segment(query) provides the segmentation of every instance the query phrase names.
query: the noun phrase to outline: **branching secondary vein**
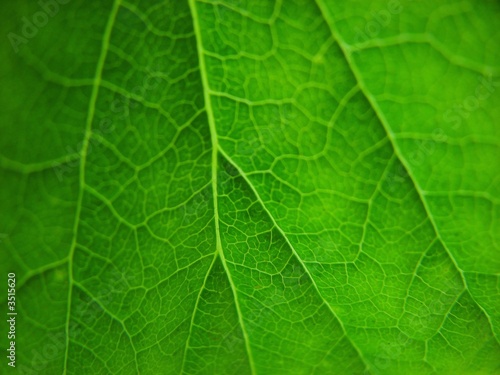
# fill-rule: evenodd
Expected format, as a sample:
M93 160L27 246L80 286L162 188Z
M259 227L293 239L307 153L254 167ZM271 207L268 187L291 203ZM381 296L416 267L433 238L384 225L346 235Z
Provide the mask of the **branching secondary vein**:
M252 353L249 340L239 303L236 289L227 265L222 247L220 236L218 206L217 172L218 166L218 148L219 150L217 135L209 90L210 90L207 76L200 28L195 0L189 0L195 33L200 67L200 73L203 86L204 96L212 144L212 186L215 222L216 240L216 248L228 277L229 282L231 286L240 323L244 338L250 366L252 374L256 374L255 370Z
M85 130L80 160L80 188L77 202L74 227L73 230L73 239L68 259L68 276L69 280L68 293L68 300L66 322L66 348L64 360L64 374L67 374L68 359L69 355L70 333L71 302L74 283L73 274L73 264L74 254L77 243L78 230L84 194L85 178L85 170L88 148L92 132L92 124L94 117L101 79L108 50L113 27L120 7L121 0L115 0L105 29L100 54L96 68L94 83L89 104Z
M408 175L417 193L425 211L431 223L436 236L442 244L446 252L460 275L464 288L468 290L467 281L464 272L459 265L454 256L443 239L428 204L424 191L413 174L410 165L400 149L399 145L396 141L396 137L387 119L381 109L376 99L367 88L360 72L357 66L354 62L351 55L351 51L347 43L343 40L334 23L327 17L327 13L322 0L315 0L332 34L337 41L352 72L361 90L383 126L390 141L395 154L408 172ZM473 295L469 293L472 299L487 318L492 333L496 340L500 342L498 337L495 335L491 318L484 308L475 300Z

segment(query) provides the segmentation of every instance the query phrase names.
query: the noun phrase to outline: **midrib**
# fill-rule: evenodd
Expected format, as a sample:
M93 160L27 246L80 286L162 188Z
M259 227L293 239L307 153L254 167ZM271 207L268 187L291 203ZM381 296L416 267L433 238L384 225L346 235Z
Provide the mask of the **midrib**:
M228 278L231 287L240 324L244 338L247 353L252 374L256 374L249 338L245 326L239 303L236 287L232 279L232 276L228 268L221 242L219 223L220 224L218 208L218 184L217 177L219 150L219 146L217 134L211 101L210 88L206 71L206 65L204 57L204 52L198 15L195 0L189 0L189 4L192 16L197 48L199 63L200 74L202 82L205 108L206 109L212 145L212 168L211 175L214 210L215 231L216 239L216 250L221 259L222 264Z

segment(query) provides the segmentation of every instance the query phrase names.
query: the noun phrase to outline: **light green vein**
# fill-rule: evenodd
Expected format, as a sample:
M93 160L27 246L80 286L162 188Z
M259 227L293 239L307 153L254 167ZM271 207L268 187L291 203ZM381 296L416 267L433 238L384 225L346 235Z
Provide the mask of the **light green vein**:
M80 158L80 153L73 153L56 158L56 159L39 162L30 163L26 164L15 160L10 159L0 154L0 166L1 168L9 170L23 174L28 174L41 172L53 168L61 167L76 161Z
M193 25L196 37L196 42L200 68L200 73L203 87L204 97L210 131L212 146L212 185L214 209L217 253L219 254L225 271L232 289L239 321L245 341L245 345L248 355L248 359L252 374L256 374L252 353L248 336L240 307L235 285L232 279L232 275L229 271L222 247L220 235L218 207L217 173L218 165L218 149L219 149L217 136L209 89L208 78L206 72L206 65L204 57L202 38L195 0L189 0L189 4L193 21Z
M246 174L232 159L222 148L219 148L220 153L224 156L229 163L233 165L251 189L259 203L260 203L270 219L273 225L283 237L297 260L301 265L311 281L317 294L322 300L333 316L338 322L342 329L343 334L359 356L365 366L367 371L370 371L370 364L364 357L362 353L356 345L347 334L347 332L343 323L331 306L322 295L313 277L305 263L296 251L283 230L278 224L253 185Z
M217 251L215 251L212 261L205 276L196 299L195 303L191 317L188 335L186 339L183 355L182 365L181 367L180 374L184 374L184 369L187 357L187 352L189 347L189 343L191 338L195 319L198 308L199 303L203 291L206 287L207 280L212 270L218 255Z
M417 44L426 44L432 47L437 52L454 65L485 75L491 72L498 74L498 69L493 66L486 66L459 55L455 55L448 50L440 41L430 34L407 34L400 34L394 37L390 37L383 39L375 39L359 44L349 46L345 42L343 47L347 50L352 51L361 51L365 49L389 47L412 43Z
M108 20L105 29L103 37L100 55L96 67L94 82L88 108L85 130L80 159L80 184L79 195L77 201L74 226L73 231L73 238L68 259L68 276L69 280L68 291L68 300L66 322L65 330L66 332L66 347L64 359L64 370L63 374L67 374L67 369L69 353L70 335L70 323L72 295L74 283L73 272L73 263L74 255L77 243L78 230L84 194L85 176L85 170L88 148L92 132L92 126L101 79L113 28L120 5L120 0L115 0Z
M455 258L443 239L425 197L425 193L413 174L408 161L404 156L398 144L394 133L388 121L374 96L367 87L357 66L354 62L351 55L351 50L349 46L343 39L333 22L327 16L328 12L323 4L322 0L315 0L333 36L337 41L356 80L361 89L381 123L391 143L393 149L396 155L405 168L423 206L425 212L431 223L436 236L442 244L455 267L460 274L464 287L469 290L464 272L459 266ZM489 315L483 307L471 296L472 299L488 320L491 331L496 340L500 342L498 338L494 333L493 324Z

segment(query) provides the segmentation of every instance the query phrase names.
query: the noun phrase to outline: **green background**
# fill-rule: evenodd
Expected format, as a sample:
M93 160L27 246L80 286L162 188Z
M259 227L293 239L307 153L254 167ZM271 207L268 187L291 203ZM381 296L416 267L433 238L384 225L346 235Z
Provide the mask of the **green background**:
M1 15L0 83L0 270L17 274L17 369L9 369L4 357L0 373L49 374L500 374L500 180L500 48L500 4L496 1L380 1L289 0L47 1L3 2ZM1 308L7 311L5 282ZM0 342L7 347L5 322Z

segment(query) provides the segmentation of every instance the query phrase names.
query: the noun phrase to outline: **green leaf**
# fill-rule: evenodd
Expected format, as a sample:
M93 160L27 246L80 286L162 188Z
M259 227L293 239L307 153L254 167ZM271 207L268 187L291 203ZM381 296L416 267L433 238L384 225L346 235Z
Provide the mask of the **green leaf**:
M1 277L16 273L16 370L25 374L500 374L500 195L499 132L500 106L500 4L495 1L420 1L246 0L88 1L45 0L3 3L1 59L0 215ZM11 346L6 321L2 326L2 348ZM6 284L1 311L8 312ZM4 356L1 373L10 370Z

